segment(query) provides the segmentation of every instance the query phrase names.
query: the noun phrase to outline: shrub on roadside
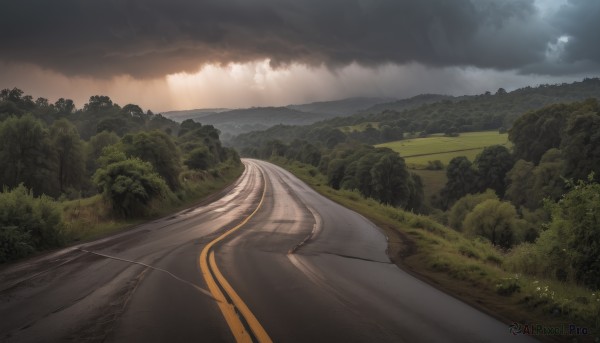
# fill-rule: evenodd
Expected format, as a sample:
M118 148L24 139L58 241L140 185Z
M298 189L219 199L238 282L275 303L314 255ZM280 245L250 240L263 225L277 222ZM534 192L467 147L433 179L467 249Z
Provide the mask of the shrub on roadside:
M56 203L47 196L35 197L32 192L22 185L10 191L6 189L0 194L0 263L16 259L40 250L60 246L63 242L61 213Z
M169 193L169 188L165 182L154 170L151 164L143 161L137 158L130 158L117 162L111 163L97 170L94 176L94 182L107 200L111 203L114 213L123 217L128 218L147 214L150 205L153 200L166 197Z
M488 199L476 206L466 217L463 223L463 227L467 235L474 237L483 237L487 239L494 245L507 249L517 242L518 223L516 210L512 204L494 199Z
M477 194L468 194L461 198L453 205L449 211L448 218L448 226L457 231L463 231L463 223L468 214L479 204L489 199L498 199L497 195L491 190L487 190L486 192Z

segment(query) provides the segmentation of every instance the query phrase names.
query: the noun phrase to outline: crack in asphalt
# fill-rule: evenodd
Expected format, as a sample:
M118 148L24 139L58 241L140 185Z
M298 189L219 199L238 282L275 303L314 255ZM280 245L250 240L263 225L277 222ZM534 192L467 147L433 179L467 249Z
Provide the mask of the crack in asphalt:
M204 295L215 301L219 302L219 300L215 299L209 291L201 287L181 278L166 270L161 268L155 267L151 265L142 262L121 258L92 251L81 248L77 248L77 250L106 258L124 262L132 264L136 264L158 271L165 273L176 280L192 287Z
M393 262L389 262L381 261L365 258L354 256L347 255L336 253L325 252L321 252L321 254L325 254L332 255L344 258L355 259L370 262L385 264L394 264Z

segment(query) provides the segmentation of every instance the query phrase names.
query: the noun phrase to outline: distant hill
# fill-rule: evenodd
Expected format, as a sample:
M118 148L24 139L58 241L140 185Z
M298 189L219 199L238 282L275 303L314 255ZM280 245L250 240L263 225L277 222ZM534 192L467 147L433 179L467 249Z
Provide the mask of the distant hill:
M515 120L526 112L557 103L568 103L593 98L600 99L600 78L587 78L580 82L567 83L520 88L509 93L500 88L494 95L488 92L480 95L449 97L413 108L395 109L384 104L381 108L375 110L371 109L352 122L377 122L381 125L396 125L401 124L409 132L443 133L449 130L463 132L497 129L501 127L510 128Z
M240 150L246 148L259 146L265 142L280 140L285 143L300 139L329 146L336 142L355 141L367 144L375 144L399 140L405 137L438 133L457 133L492 130L505 130L510 129L514 121L525 113L556 103L568 103L593 98L600 100L600 78L587 78L579 82L524 87L510 92L500 89L494 94L487 92L483 94L457 97L438 95L422 95L389 103L379 104L351 116L333 118L306 126L278 126L259 132L252 132L229 139L232 145ZM365 127L365 130L343 130L348 127ZM328 138L335 137L335 142Z
M387 103L397 100L393 98L363 97L355 97L340 100L319 102L315 102L307 104L295 105L288 105L287 108L305 112L320 113L335 116L348 116L360 111L370 108L378 104Z
M285 107L254 107L252 108L231 110L223 112L211 114L201 117L201 122L204 124L218 125L223 124L260 124L270 126L279 124L300 125L309 124L322 119L327 116L311 113L303 112Z
M275 125L308 125L320 121L340 117L346 117L366 112L370 113L378 108L406 109L448 98L442 95L421 95L410 99L398 100L391 98L367 97L356 97L339 100L290 105L283 107L255 107L235 110L221 108L211 109L199 109L180 111L171 111L163 113L164 116L179 122L189 119L205 124L215 125L227 137L247 132L266 129Z
M381 103L382 98L357 98L280 107L259 107L224 111L206 110L178 111L176 118L171 111L164 115L178 121L189 118L204 124L210 124L222 131L224 140L231 140L234 136L253 131L265 130L276 125L293 126L310 126L303 128L292 129L295 133L288 132L289 128L281 128L263 133L252 133L257 137L262 135L271 139L293 140L295 138L305 139L308 131L317 128L339 129L344 127L371 124L372 129L368 130L346 133L349 139L373 144L394 140L402 133L426 133L468 132L511 128L513 121L526 112L554 103L580 101L590 97L600 99L600 78L587 78L582 81L569 84L541 85L534 87L526 87L509 92L500 89L495 94L489 93L456 97L436 94L423 94L411 98ZM242 137L239 141L250 141Z
M349 116L374 105L395 100L390 98L379 98L358 97L341 100L309 103L310 104L291 105L284 107L256 107L241 109L198 109L182 111L171 111L163 113L164 116L176 121L181 122L187 119L192 119L198 122L215 126L226 136L235 135L251 131L265 129L272 126L281 124L286 125L306 125L337 117Z
M433 94L422 94L410 98L376 104L365 109L361 110L360 114L377 113L383 112L384 110L401 111L408 109L418 107L422 105L429 104L445 100L455 99L454 97L445 95Z
M213 108L211 109L194 109L190 110L170 111L162 113L162 115L171 119L178 122L182 122L188 119L196 119L226 111L228 111L231 109L221 108Z
M207 124L212 125L219 129L223 134L224 139L239 134L247 132L265 129L279 124L290 125L306 125L314 123L318 121L331 118L332 115L304 112L284 107L254 107L252 108L231 110L223 112L211 114L193 119L203 124Z

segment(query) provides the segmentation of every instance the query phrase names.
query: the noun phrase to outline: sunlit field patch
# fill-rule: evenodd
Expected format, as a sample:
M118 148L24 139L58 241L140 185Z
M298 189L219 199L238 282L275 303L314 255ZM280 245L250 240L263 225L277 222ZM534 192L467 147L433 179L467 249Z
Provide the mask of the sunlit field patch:
M447 137L438 135L422 138L416 138L397 141L376 145L376 147L387 147L399 153L405 160L408 165L420 169L426 167L429 161L439 160L446 166L452 158L459 156L466 156L469 160L473 161L477 155L482 151L484 147L494 145L504 145L509 147L508 134L499 134L498 131L481 131L475 132L462 133L457 137Z

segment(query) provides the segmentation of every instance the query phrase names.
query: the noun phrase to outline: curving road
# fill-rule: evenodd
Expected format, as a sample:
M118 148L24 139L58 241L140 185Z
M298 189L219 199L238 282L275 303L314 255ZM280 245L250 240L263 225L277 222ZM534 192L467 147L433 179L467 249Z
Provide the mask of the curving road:
M390 262L386 254L386 237L371 223L361 216L323 197L283 169L263 161L245 160L246 170L239 180L215 201L98 241L79 245L5 267L0 272L0 341L19 342L88 341L130 342L191 341L214 342L248 341L275 342L491 342L524 341L529 337L510 335L508 326L405 273Z

